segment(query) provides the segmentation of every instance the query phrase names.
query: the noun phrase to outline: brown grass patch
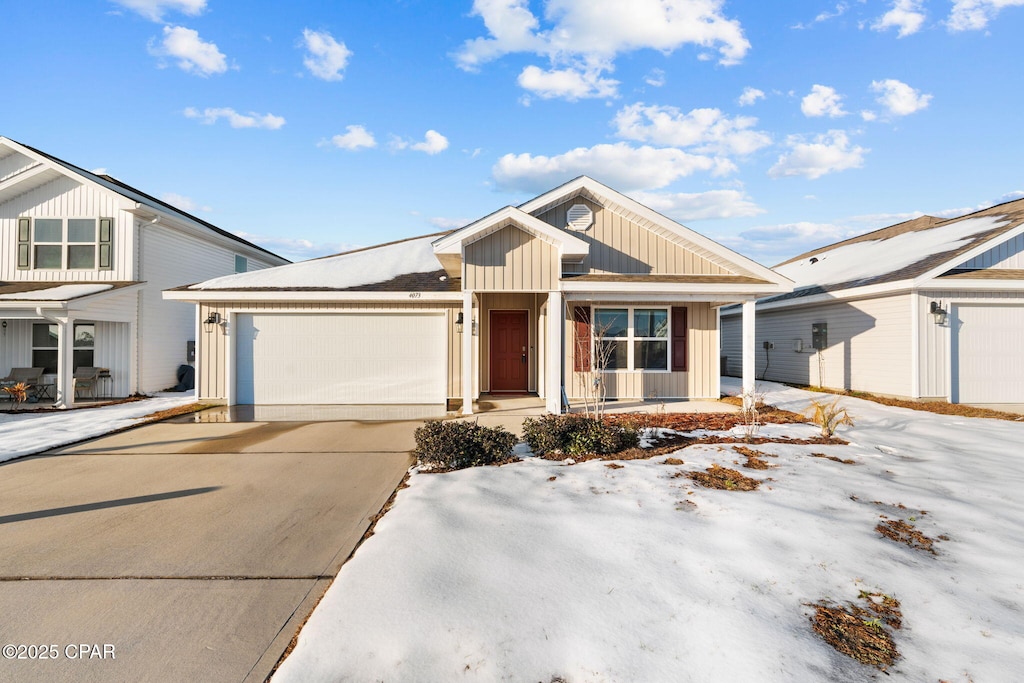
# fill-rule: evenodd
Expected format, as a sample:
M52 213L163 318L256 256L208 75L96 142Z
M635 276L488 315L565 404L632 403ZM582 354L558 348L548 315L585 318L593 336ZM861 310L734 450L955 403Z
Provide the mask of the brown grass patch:
M935 401L917 401L879 396L865 392L796 385L790 385L809 391L854 397L885 405L939 414L966 417L973 417L997 419L1012 421L1024 421L1024 415L962 405Z
M930 538L903 520L886 519L876 525L875 530L881 535L892 540L906 545L914 549L928 552L935 556L934 544L935 540Z
M777 465L772 464L762 459L761 456L770 457L776 457L776 456L760 451L743 446L734 446L733 450L739 454L745 456L746 460L743 464L744 468L759 470L764 470L777 467Z
M213 404L193 403L156 412L146 415L143 419L154 422L168 419L174 417L203 411L210 408L215 407Z
M813 630L837 651L863 663L885 671L900 656L889 629L900 629L902 617L899 602L894 598L883 594L861 591L860 597L865 603L864 607L849 602L845 607L823 601L813 604L816 613L811 617Z
M686 463L683 460L673 457L669 457L660 463L666 465L682 465Z
M613 469L622 469L624 466L620 464L614 462L610 462L605 465L606 468Z
M685 475L697 484L706 488L735 491L749 491L756 490L761 482L745 476L738 471L723 467L716 464L702 472L690 472Z
M810 453L811 457L826 459L843 464L850 465L856 464L856 461L852 459L843 459L836 456L829 455L822 453Z

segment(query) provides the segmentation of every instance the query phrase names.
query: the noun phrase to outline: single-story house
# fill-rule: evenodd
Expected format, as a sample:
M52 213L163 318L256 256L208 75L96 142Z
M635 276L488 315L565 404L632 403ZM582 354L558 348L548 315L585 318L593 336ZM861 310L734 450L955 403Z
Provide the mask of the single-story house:
M793 292L765 297L756 302L756 377L805 385L856 390L907 398L978 404L1024 403L1024 236L1024 200L1016 200L949 220L924 216L805 253L774 267L797 284ZM731 374L738 374L742 340L740 311L722 310L722 347Z
M84 366L107 370L94 390L111 397L162 390L177 383L176 370L190 361L198 327L195 306L163 299L161 290L202 279L285 264L290 261L104 174L90 172L31 147L0 136L0 378L14 368L44 368L38 392L64 407L74 404L73 370Z
M572 403L585 395L596 357L608 396L619 399L719 398L718 306L745 301L751 317L755 298L790 291L788 279L661 215L589 177L580 177L516 207L508 206L455 231L422 237L252 273L230 275L164 292L169 300L198 303L205 330L199 339L198 386L201 400L253 405L430 405L441 411L458 404L469 415L481 394L534 394L544 399L548 411L560 412L563 394Z

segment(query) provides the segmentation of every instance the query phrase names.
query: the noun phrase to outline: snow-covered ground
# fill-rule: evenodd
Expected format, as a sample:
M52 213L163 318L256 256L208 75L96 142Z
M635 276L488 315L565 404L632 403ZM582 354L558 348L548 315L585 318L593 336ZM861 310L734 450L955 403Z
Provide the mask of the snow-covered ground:
M343 569L301 633L297 647L275 676L275 683L294 681L645 681L839 681L884 679L878 671L835 652L810 629L808 603L821 600L856 601L860 590L890 594L901 602L904 626L893 634L902 656L890 670L892 681L1007 681L1019 679L1024 647L1024 423L934 415L843 397L857 425L840 430L850 446L757 445L776 469L747 471L730 445L693 446L675 454L685 465L662 465L667 456L621 463L618 469L598 460L572 465L530 458L521 463L441 474L414 474L376 530ZM715 462L764 481L756 492L701 489L680 473L702 470ZM906 521L937 541L935 556L882 538L874 529L882 516ZM823 396L764 382L768 402L797 411ZM820 452L857 461L853 466L810 456ZM805 437L806 425L777 428Z
M138 424L146 415L195 402L194 391L180 393L159 393L155 397L138 401L99 407L50 412L0 413L0 462L40 452Z

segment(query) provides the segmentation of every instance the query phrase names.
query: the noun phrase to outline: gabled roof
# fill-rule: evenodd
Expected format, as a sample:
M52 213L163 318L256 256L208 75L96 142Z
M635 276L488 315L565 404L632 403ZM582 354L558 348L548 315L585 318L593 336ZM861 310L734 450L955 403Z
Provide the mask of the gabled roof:
M582 175L521 205L519 209L530 214L537 215L577 197L582 197L620 213L627 218L676 244L680 244L706 259L737 275L744 275L788 288L791 283L786 277L661 214L588 176Z
M567 232L556 228L515 207L508 206L434 241L434 251L438 254L460 254L464 246L510 224L514 225L539 238L560 248L564 257L585 257L589 252L589 245L584 241Z
M105 174L95 174L40 150L5 137L0 136L0 148L5 146L30 158L34 158L41 163L58 166L62 169L61 173L77 176L79 181L90 183L117 194L157 212L174 217L263 253L283 263L288 263L288 260L264 248L154 197ZM42 168L25 170L33 175L38 175L39 180L48 182L55 175Z
M408 239L272 268L224 276L177 289L192 291L392 291L425 291L438 292L459 291L459 282L447 277L433 250L432 243L446 232Z
M86 281L52 282L32 281L34 282L0 282L0 309L6 309L22 307L60 305L73 301L109 294L119 290L124 290L145 283L136 281L116 281L108 282Z
M944 220L929 216L924 216L802 254L777 265L775 269L796 282L796 289L791 293L763 299L761 303L780 302L849 289L894 283L916 286L952 271L971 258L1024 231L1024 199L1018 199L956 218Z

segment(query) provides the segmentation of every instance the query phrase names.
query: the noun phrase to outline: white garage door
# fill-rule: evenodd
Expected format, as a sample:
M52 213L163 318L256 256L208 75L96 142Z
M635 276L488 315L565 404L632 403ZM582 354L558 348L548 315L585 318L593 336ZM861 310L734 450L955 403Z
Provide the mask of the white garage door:
M445 318L443 314L392 314L353 313L349 314L241 314L237 316L235 350L236 404L274 405L442 404L446 401L447 351Z
M958 403L1024 403L1024 314L1024 306L987 306L962 305L953 307L951 319L952 328L953 388L952 401Z

